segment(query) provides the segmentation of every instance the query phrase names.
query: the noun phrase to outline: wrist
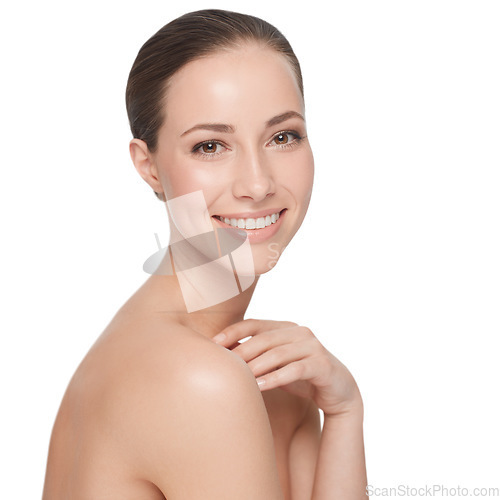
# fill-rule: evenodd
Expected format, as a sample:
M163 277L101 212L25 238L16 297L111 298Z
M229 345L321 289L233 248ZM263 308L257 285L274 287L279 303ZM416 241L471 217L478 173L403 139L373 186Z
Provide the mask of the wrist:
M363 421L364 413L364 406L361 397L360 397L354 401L347 403L341 408L339 408L332 412L324 412L324 417L325 421L334 419L335 420L345 419L350 420L358 420Z

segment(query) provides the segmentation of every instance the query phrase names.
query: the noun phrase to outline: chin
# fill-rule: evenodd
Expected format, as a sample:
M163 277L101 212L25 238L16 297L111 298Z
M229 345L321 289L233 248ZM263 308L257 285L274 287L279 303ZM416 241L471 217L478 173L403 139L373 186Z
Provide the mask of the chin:
M269 266L270 267L262 266L262 268L256 268L255 271L255 277L259 277L260 276L268 273L275 267L276 263L274 263Z

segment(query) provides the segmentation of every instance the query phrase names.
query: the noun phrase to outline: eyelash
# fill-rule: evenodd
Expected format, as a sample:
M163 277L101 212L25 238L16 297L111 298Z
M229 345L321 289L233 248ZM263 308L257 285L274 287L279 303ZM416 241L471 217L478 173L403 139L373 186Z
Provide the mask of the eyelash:
M271 140L271 142L275 140L279 135L292 135L294 138L294 140L285 144L275 144L275 146L281 149L288 149L296 147L306 136L301 136L295 131L288 130L284 130L275 134ZM192 150L193 155L202 157L204 159L211 159L221 154L223 152L206 153L199 151L202 146L206 144L213 144L220 145L226 147L220 141L214 140L208 140L197 144Z

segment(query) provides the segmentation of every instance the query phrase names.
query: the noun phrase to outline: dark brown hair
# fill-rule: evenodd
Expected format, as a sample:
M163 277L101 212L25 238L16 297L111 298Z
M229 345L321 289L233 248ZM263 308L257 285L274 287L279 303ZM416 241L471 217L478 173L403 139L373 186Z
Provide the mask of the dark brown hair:
M165 118L163 108L164 99L170 78L181 68L190 61L210 55L219 50L235 48L243 42L258 42L283 54L289 61L295 74L302 97L304 96L302 76L299 63L288 41L279 30L267 22L254 16L220 9L207 9L187 13L166 24L141 47L130 71L126 89L126 105L129 122L133 137L144 140L150 152L154 153L157 148L158 132Z

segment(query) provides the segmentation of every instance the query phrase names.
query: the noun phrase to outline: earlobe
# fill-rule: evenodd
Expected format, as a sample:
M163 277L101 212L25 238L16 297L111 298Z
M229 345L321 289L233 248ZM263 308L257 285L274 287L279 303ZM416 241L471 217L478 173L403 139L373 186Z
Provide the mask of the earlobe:
M152 156L145 141L135 138L130 141L129 150L133 164L141 177L154 191L160 195L160 200L163 196L163 188L158 178L157 173L156 166L152 158Z

